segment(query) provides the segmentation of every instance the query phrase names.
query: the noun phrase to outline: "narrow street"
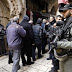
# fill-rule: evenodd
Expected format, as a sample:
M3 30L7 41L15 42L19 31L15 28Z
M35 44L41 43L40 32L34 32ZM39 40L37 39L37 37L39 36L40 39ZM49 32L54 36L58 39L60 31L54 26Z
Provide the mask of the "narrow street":
M21 62L21 58L20 61L20 65L21 67L19 71L17 72L49 72L49 70L50 72L52 65L53 67L52 62L51 60L46 60L46 59L48 56L48 51L46 54L45 53L41 59L37 59L34 64L25 66L23 67ZM0 58L0 72L11 72L12 68L12 65L14 64L8 64L8 56L3 56L1 57Z

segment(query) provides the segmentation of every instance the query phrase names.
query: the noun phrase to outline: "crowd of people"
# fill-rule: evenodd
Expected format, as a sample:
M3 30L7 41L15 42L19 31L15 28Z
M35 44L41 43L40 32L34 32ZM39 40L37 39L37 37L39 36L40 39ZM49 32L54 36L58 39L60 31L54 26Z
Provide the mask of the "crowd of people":
M6 46L2 44L4 44L4 39L3 37L5 33L6 33L7 40L9 51L9 57L8 64L13 63L13 65L12 72L16 72L20 69L19 60L20 62L20 57L21 55L22 65L22 66L34 64L34 63L36 60L38 58L42 58L44 53L48 52L46 50L46 46L48 43L49 57L48 56L47 60L52 60L52 63L54 67L52 68L50 72L57 72L59 69L59 60L55 58L54 53L54 49L53 51L54 47L56 49L61 48L65 49L69 49L71 55L72 51L71 49L71 52L70 50L72 47L71 42L72 44L71 38L72 40L71 34L72 36L72 24L71 26L72 20L72 4L67 4L59 3L59 10L62 15L52 16L54 15L50 16L50 18L49 19L37 18L37 20L34 24L33 20L29 20L31 19L26 15L25 14L21 23L19 23L19 16L15 16L7 25L5 30L3 26L3 25L0 24L0 43L1 47L3 48L3 53L6 53L5 47L2 47L2 46ZM36 57L36 47L38 51L38 53L37 58ZM57 41L54 41L56 37L58 38ZM26 60L25 56L26 54L27 58ZM6 32L5 31L6 29Z

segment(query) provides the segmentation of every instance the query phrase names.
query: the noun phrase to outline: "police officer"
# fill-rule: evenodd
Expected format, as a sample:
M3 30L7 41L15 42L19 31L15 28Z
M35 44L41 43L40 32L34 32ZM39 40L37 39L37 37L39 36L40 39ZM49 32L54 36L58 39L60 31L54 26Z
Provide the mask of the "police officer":
M71 36L69 37L70 38L69 40L68 38L65 40L64 41L59 41L57 42L57 48L63 48L63 49L72 49L72 4L68 4L68 5L64 6L63 10L64 12L63 12L64 17L69 17L67 23L71 24L69 25L70 30L68 31L70 33ZM68 6L68 8L66 8ZM68 5L69 5L69 6ZM70 32L69 31L70 31Z
M71 30L72 30L72 26L71 23L72 23L72 4L67 4L61 10L63 10L62 14L64 15L64 18L68 19L66 20L66 23L64 29L63 29L64 31L68 31L68 32L66 32L65 36L67 36L66 34L68 34L68 37L65 37L66 40L63 40L63 41L57 41L57 48L72 49L71 42L70 43L72 37L70 36L72 32ZM70 29L69 30L67 30L67 27L70 27ZM54 72L57 72L57 71L54 71ZM70 34L70 35L69 34ZM71 37L71 38L70 37ZM70 40L70 41L69 40ZM58 66L58 65L57 65Z

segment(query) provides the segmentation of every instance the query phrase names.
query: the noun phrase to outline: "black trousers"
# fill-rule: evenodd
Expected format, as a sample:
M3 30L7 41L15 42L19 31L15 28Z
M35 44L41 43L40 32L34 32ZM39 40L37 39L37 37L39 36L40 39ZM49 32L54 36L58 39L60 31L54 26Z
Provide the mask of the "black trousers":
M52 62L54 66L54 69L57 70L59 69L59 60L55 58L54 54L52 57Z
M21 48L21 55L22 63L25 64L26 62L24 54L25 55L27 56L27 62L30 63L31 62L32 50L32 46L27 45L29 46L23 45L25 46Z
M32 57L34 61L35 59L35 52L37 46L38 52L38 57L40 57L41 56L42 44L34 44L36 45L32 46Z
M26 62L24 55L25 55L25 51L24 48L21 48L21 55L22 63L25 64Z
M2 54L6 53L5 43L4 39L0 39L0 54Z

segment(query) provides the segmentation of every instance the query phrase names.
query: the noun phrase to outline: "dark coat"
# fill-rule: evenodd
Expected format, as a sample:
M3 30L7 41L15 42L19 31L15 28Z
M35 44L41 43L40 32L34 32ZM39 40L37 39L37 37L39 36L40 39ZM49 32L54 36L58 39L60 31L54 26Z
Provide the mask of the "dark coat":
M33 44L34 42L34 37L32 27L26 20L23 20L20 25L23 26L23 27L26 31L26 36L23 41L24 41L26 45L27 42L27 46L29 44Z
M30 54L32 49L32 45L34 42L34 37L32 27L28 22L28 18L26 17L25 16L23 20L20 24L22 27L23 25L23 27L26 31L26 36L27 37L23 38L23 43L26 54Z

